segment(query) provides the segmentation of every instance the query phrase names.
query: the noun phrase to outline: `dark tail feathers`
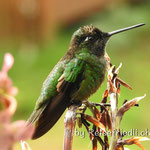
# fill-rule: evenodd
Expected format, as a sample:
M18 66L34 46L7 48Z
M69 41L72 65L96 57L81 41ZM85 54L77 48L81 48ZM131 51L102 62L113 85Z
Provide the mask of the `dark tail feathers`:
M42 113L39 112L37 117L34 117L34 120L32 122L37 119L38 116L39 118L36 122L35 127L35 131L33 136L32 139L36 139L40 137L50 130L57 121L61 116L69 104L69 100L66 98L65 98L64 94L60 93L59 94L51 99L49 104L47 105Z

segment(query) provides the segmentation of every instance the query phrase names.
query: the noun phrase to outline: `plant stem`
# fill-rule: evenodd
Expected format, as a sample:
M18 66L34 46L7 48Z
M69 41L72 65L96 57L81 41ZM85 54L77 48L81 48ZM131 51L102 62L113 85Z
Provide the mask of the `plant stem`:
M118 101L118 97L117 93L111 93L110 96L111 107L112 119L112 133L110 146L109 150L115 150L117 145L117 142L119 138L120 124L120 118L121 117L117 116L118 109L117 107Z
M66 113L64 121L65 127L64 133L64 137L63 150L72 150L72 145L74 132L76 121L76 113L78 106L74 105L72 105L72 107L71 105Z

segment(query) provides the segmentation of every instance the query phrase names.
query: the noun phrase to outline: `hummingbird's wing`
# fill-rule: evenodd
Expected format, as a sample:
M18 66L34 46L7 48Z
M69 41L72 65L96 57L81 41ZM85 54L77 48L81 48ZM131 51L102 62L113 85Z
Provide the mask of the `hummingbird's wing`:
M84 68L84 63L82 60L75 58L65 65L64 71L61 74L57 80L55 87L56 89L55 93L53 96L47 97L47 98L42 104L42 100L41 99L35 104L37 105L36 108L31 116L29 120L30 123L36 122L35 127L35 131L33 136L33 140L34 139L38 138L47 132L56 122L60 117L65 110L71 103L71 94L72 94L79 89L79 86L82 80L82 76ZM51 95L50 92L49 95ZM47 90L46 88L45 91Z
M58 84L58 80L64 71L64 66L63 62L59 62L54 68L48 76L44 82L42 88L40 95L37 101L33 112L30 116L27 122L30 124L35 122L39 117L42 113L48 104L51 99L58 94L56 86Z

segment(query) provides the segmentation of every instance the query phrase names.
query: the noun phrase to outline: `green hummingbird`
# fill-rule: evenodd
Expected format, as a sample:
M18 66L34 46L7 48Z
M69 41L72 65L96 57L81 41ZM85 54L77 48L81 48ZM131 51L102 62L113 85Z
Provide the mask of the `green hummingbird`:
M41 93L37 101L33 112L30 117L28 121L29 124L33 124L35 121L35 131L32 139L38 138L45 134L49 130L50 130L60 117L63 113L67 107L74 104L81 105L83 101L88 99L92 94L96 92L101 85L104 79L108 64L106 51L105 50L106 45L110 37L115 34L131 29L145 25L142 23L115 31L106 33L97 28L92 25L83 27L78 29L73 35L70 44L69 49L65 55L63 56L50 73L44 82L42 88Z

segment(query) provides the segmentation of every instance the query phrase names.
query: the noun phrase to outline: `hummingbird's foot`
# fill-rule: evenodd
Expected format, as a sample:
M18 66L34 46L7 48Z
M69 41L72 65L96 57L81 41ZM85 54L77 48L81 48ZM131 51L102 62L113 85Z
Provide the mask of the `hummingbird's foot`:
M81 107L78 108L78 110L82 113L84 113L86 111L87 107L85 104L82 104Z
M87 107L91 107L102 106L102 107L111 106L110 103L96 103L88 101L83 101L83 104L87 106Z
M69 104L69 108L71 105L75 105L79 107L82 105L82 101L71 101L70 106Z
M81 109L78 109L82 112L80 113L84 113L88 107L89 109L92 113L94 116L95 114L95 109L98 105L99 106L101 107L101 111L108 109L105 107L109 107L112 106L108 103L96 103L90 102L86 100L87 101L83 101L82 107L78 107Z

